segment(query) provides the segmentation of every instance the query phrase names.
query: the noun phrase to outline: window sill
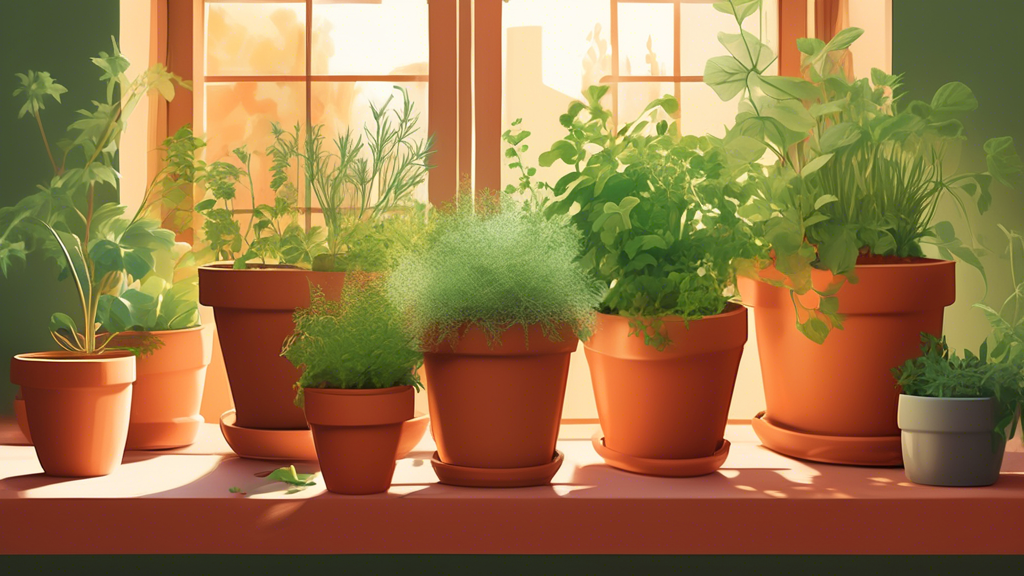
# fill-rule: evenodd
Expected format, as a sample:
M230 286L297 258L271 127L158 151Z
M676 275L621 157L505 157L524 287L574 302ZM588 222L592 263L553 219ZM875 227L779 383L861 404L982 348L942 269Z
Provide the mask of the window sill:
M0 543L0 554L111 553L392 553L815 554L1024 554L1018 526L1024 512L1024 453L1007 453L1000 482L992 487L964 489L924 487L907 483L902 469L842 467L795 461L762 448L748 425L729 425L726 435L733 445L728 460L717 473L698 478L674 479L637 476L605 466L588 440L597 425L565 425L558 445L566 460L550 487L502 490L457 488L438 484L428 460L434 448L428 436L408 458L399 461L391 492L377 496L347 497L326 493L322 482L298 494L285 495L283 484L266 484L254 475L274 469L276 464L233 457L215 425L204 425L199 441L188 449L127 453L123 465L111 476L88 479L53 478L42 474L32 447L12 445L22 438L11 421L0 425ZM234 485L250 491L247 497L228 492ZM314 471L315 464L297 464L299 471Z

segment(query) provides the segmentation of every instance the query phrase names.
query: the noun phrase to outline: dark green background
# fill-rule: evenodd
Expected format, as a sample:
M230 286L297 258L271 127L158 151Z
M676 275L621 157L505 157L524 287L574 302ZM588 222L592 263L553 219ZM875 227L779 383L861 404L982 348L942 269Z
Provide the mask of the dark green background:
M97 80L101 72L89 60L101 51L111 52L111 36L117 38L119 30L119 0L5 0L0 7L0 131L0 205L12 205L32 192L38 184L48 182L53 173L36 125L30 116L16 119L22 100L11 96L18 85L15 74L30 70L47 71L68 90L59 104L48 100L42 117L52 147L75 117L74 111L90 106L91 101L105 99L105 86ZM82 315L71 279L58 283L56 264L33 254L25 267L18 267L6 279L0 276L0 415L10 413L14 389L9 383L9 362L13 354L57 348L47 330L50 314L62 310L77 319Z
M929 100L940 86L951 81L964 82L976 93L980 108L965 123L969 140L960 158L960 169L986 171L982 146L987 139L999 136L1013 136L1019 153L1024 154L1024 113L1020 96L1024 87L1024 36L1019 28L1024 22L1024 2L1016 0L893 0L893 72L904 75L907 103L911 99ZM1009 229L1024 233L1024 197L1021 190L1012 190L995 183L993 207L982 217L974 219L975 229L993 253L983 258L989 281L989 293L986 299L984 283L978 273L967 265L957 264L957 303L946 311L945 331L952 347L976 349L988 332L988 324L972 304L982 299L995 308L1012 292L1007 258L1001 256L1007 244L996 225L1000 223ZM940 209L939 217L951 218L966 241L967 228L956 221L953 208L947 204Z

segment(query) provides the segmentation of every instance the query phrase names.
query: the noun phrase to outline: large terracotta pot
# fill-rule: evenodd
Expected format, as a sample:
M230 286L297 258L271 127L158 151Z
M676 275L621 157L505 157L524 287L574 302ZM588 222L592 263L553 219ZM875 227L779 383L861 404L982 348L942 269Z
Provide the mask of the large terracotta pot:
M305 414L311 430L322 474L328 490L334 493L356 495L386 492L390 487L395 467L396 456L402 433L403 422L414 418L415 389L407 385L389 388L368 390L305 389Z
M277 266L252 266L243 270L234 270L229 263L199 267L200 303L214 308L215 321L236 412L236 425L243 428L270 429L302 429L308 426L302 410L294 405L295 392L293 387L300 377L300 371L280 355L283 342L294 330L293 315L296 308L310 306L310 284L318 285L328 298L339 299L344 280L344 272L314 272L293 267Z
M753 307L766 404L764 423L792 440L781 441L809 443L803 447L770 446L780 452L822 461L855 464L899 465L901 461L897 420L898 392L891 369L920 354L921 333L941 335L944 308L955 301L955 262L921 259L910 263L857 265L858 284L845 283L838 292L839 312L845 317L843 330L833 330L821 346L806 338L796 327L794 307L789 290L742 277L737 284L745 304ZM855 454L843 455L827 446L814 448L815 436L832 445L845 442L850 450L862 452L877 450L877 454L859 460ZM815 271L814 284L823 287L831 279L828 272ZM843 438L868 438L868 444L847 443ZM887 438L884 446L870 444L872 438Z
M662 351L644 344L643 337L630 336L629 318L615 315L599 314L594 335L584 344L593 384L597 407L606 447L616 452L639 458L683 460L708 457L715 453L722 442L739 364L747 337L747 316L745 308L732 304L721 314L687 322L678 318L662 318L663 325L672 343Z
M79 477L100 476L111 473L121 462L127 437L132 397L132 383L135 379L135 356L127 352L109 352L97 355L88 355L66 352L42 352L16 355L11 364L11 381L20 387L37 456L44 471L51 476Z
M500 343L489 348L484 331L475 326L460 329L456 343L446 342L424 354L431 425L440 461L454 466L478 468L525 468L549 464L553 460L561 416L571 353L577 348L578 340L569 328L561 330L562 341L553 342L544 336L540 327L533 324L526 332L522 327L512 327L500 335Z
M213 326L199 326L181 330L155 331L147 334L162 341L162 346L151 354L136 359L136 379L133 389L131 415L126 450L148 450L173 448L190 445L195 441L204 419L199 413L202 400L207 368L211 360L213 345ZM112 346L137 345L144 333L126 332L113 337Z

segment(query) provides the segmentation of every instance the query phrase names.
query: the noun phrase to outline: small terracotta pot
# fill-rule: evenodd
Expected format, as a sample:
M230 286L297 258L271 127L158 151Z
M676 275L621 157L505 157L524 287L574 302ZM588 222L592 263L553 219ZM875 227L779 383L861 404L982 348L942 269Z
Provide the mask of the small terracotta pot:
M561 341L553 342L544 336L540 326L531 325L527 332L519 326L508 329L500 337L500 343L489 348L485 333L475 326L461 328L455 345L447 341L424 354L424 364L430 385L427 389L432 430L440 460L446 464L476 468L524 468L545 465L553 461L561 416L571 353L577 348L578 340L568 327L560 331Z
M101 476L111 473L120 463L123 456L131 411L132 383L135 379L135 356L127 352L109 352L92 356L67 352L44 352L16 355L11 364L11 381L20 386L25 402L27 419L38 458L45 472L53 476L78 477Z
M21 394L20 387L18 390L13 401L13 410L19 429L25 437L28 443L31 444L31 434L28 426L24 400Z
M311 428L317 456L327 489L338 494L360 495L386 492L391 485L403 422L413 418L415 397L413 388L409 386L399 386L391 388L366 390L321 389L308 388L304 390L306 418Z
M858 284L845 283L838 293L839 313L845 316L844 330L833 330L821 346L806 338L796 327L794 308L789 291L747 278L740 278L738 284L744 303L753 307L766 404L765 420L780 428L807 434L836 437L895 437L898 458L897 391L891 369L920 354L921 333L941 334L944 308L955 301L955 262L919 259L910 263L856 265ZM814 270L814 286L824 287L832 277L829 272ZM816 305L813 295L804 296L806 305ZM880 465L899 465L898 461L876 462ZM781 452L788 453L785 446L771 446Z
M133 389L131 415L126 450L149 450L173 448L192 445L204 420L199 414L205 382L207 368L211 360L213 345L213 326L200 326L181 330L158 331L147 333L159 339L164 345L150 355L138 357L136 363L136 379ZM124 332L114 337L112 346L136 346L144 333Z
M629 318L615 315L599 314L594 334L584 345L593 383L598 412L604 436L604 445L616 452L643 459L694 459L712 456L722 443L739 363L747 337L747 315L745 309L737 305L731 305L721 314L687 322L678 318L662 318L663 327L672 343L662 351L644 344L643 337L630 336Z
M294 386L301 372L280 354L285 339L294 331L293 315L296 308L310 306L310 283L320 287L328 298L339 299L345 276L339 272L314 272L293 267L277 266L252 266L243 270L235 270L227 263L199 267L200 303L214 307L215 320L236 412L236 425L243 428L264 429L302 429L307 427L303 411L294 405Z

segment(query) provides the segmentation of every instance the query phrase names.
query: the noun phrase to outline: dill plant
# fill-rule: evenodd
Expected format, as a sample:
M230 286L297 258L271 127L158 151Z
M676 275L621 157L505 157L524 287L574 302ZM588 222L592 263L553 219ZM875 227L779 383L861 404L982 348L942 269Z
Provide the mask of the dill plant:
M409 338L397 309L387 296L382 279L378 276L360 273L348 275L339 300L328 299L319 287L311 284L311 305L297 310L294 315L295 331L285 342L281 354L302 372L297 384L296 404L302 406L304 388L376 389L407 385L421 389L417 368L422 364L422 355L416 348L414 339Z
M388 281L388 293L404 313L412 333L427 347L458 339L459 328L473 324L484 331L490 344L500 343L500 334L512 328L539 325L547 339L559 341L562 327L569 326L581 340L588 337L593 326L594 312L603 295L603 287L576 262L581 240L579 233L562 218L549 219L531 203L523 205L506 194L493 201L476 198L463 187L456 203L448 209L438 211L422 239L398 257Z

